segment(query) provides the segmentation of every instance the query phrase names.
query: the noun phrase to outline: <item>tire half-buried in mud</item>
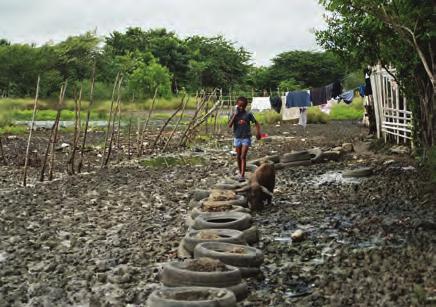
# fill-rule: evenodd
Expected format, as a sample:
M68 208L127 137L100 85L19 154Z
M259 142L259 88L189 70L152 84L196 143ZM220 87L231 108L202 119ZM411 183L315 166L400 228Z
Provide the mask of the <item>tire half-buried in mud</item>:
M190 230L186 235L184 239L184 248L191 253L193 253L195 246L200 243L209 242L224 242L245 245L246 241L244 237L244 232L238 230L228 229L209 229L207 230Z
M252 222L252 218L250 214L239 212L227 212L223 213L208 213L202 214L196 217L193 224L192 228L197 230L206 229L230 229L243 230L247 229L251 226Z
M194 260L188 260L184 262L173 262L165 264L161 273L161 282L168 287L195 286L225 288L233 291L238 301L246 298L248 294L248 286L241 278L241 273L238 268L226 265L215 259L196 259ZM189 265L191 264L195 265L198 261L203 268L210 263L212 266L210 271L199 271L200 269ZM218 264L217 268L213 267L216 264Z
M228 243L216 242L209 242L203 243L197 245L194 250L194 258L201 258L206 257L219 260L224 263L232 266L241 267L259 267L263 263L264 257L262 252L258 249L252 247Z
M212 306L219 307L236 307L236 298L233 292L226 289L220 288L190 287L180 287L176 288L164 288L153 291L148 298L147 302L147 306L152 307L208 307Z

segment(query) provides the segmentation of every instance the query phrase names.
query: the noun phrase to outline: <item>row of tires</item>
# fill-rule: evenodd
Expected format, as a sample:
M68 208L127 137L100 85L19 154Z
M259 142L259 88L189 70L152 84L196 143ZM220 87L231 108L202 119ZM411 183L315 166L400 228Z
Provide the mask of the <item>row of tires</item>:
M253 224L253 220L245 197L233 193L228 199L213 198L210 192L205 192L194 198L194 206L187 218L187 232L180 244L178 254L179 258L184 258L184 262L171 262L163 265L160 277L163 288L155 291L148 297L148 306L155 307L194 306L236 306L237 302L245 299L249 293L248 285L243 278L254 276L260 273L260 266L264 260L262 251L248 245L258 242L259 238L257 227Z

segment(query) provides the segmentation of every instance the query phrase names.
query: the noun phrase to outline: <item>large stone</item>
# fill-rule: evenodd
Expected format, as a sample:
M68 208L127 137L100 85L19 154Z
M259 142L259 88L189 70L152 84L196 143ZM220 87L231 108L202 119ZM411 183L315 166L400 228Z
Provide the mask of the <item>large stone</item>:
M305 238L305 234L302 229L298 229L292 233L291 236L292 240L295 242L299 242L304 240Z

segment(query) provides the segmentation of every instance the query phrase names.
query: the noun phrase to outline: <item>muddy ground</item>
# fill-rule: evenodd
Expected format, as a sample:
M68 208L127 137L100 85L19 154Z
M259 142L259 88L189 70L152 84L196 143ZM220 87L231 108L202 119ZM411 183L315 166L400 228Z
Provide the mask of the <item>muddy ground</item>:
M257 246L265 252L264 276L249 280L251 294L240 306L426 306L436 305L435 254L436 235L434 190L413 159L406 155L394 155L385 150L374 152L369 144L375 141L366 137L367 130L353 123L331 123L326 125L309 125L306 130L290 124L267 127L266 132L274 137L271 143L257 143L249 153L252 158L271 153L280 153L317 146L327 150L348 141L354 143L356 151L345 155L341 161L283 170L278 172L274 200L271 208L253 215L263 237ZM11 165L0 167L0 306L54 306L73 305L96 306L144 306L149 293L159 285L158 273L162 263L176 259L177 247L186 230L184 223L192 191L197 188L207 188L225 176L234 176L230 142L225 135L218 142L202 143L183 151L183 158L156 159L152 161L117 159L106 169L99 170L98 148L89 152L87 173L68 177L62 167L69 152L60 152L57 179L52 182L37 183L34 179L38 169L30 167L31 187L18 187L21 170L18 154L25 139L8 139L4 148ZM346 180L340 175L343 170L369 165L374 168L374 175L367 178ZM289 236L297 228L305 232L305 241L293 243Z

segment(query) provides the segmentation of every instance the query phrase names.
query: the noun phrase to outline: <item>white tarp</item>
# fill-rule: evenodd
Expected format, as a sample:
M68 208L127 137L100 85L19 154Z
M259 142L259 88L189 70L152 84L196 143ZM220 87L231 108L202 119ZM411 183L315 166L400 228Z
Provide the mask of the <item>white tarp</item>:
M268 97L253 97L253 99L251 105L251 111L257 111L261 112L265 110L270 110L271 108L270 98Z

